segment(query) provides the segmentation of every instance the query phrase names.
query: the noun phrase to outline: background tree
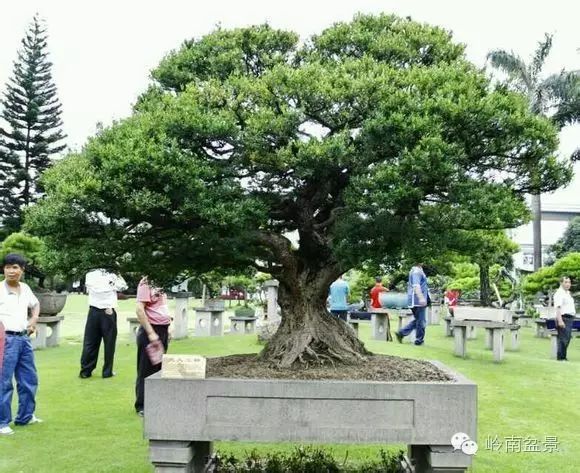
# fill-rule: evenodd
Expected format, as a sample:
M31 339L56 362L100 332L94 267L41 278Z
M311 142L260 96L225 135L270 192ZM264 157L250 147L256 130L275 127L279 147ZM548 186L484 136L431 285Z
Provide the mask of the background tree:
M201 273L218 267L235 271L251 266L280 280L279 299L283 315L280 327L260 356L283 367L302 362L358 362L369 352L341 320L327 316L325 306L329 285L339 275L370 260L384 265L395 264L408 247L432 248L438 236L454 225L459 229L503 228L518 225L529 215L522 194L557 188L570 178L570 168L553 157L557 142L556 131L549 121L530 113L524 98L503 88L492 90L484 75L464 59L463 47L452 42L448 31L396 17L360 15L351 22L335 24L300 47L297 35L265 26L216 31L169 54L153 72L154 83L139 100L132 116L106 129L87 143L82 153L68 157L43 175L47 197L29 210L27 228L43 238L53 256L52 263L73 273L114 261L125 271L145 271L169 278L183 269L194 268ZM532 179L532 167L542 179Z
M580 252L580 217L574 217L569 223L563 235L549 250L554 254L555 258L560 258L571 252Z
M538 271L531 274L525 279L522 288L525 294L529 296L535 296L538 292L549 293L553 293L558 287L560 283L560 279L564 276L570 277L572 281L572 290L577 291L580 287L580 253L576 252L572 252L560 259L552 266L543 267Z
M1 116L7 124L5 128L0 127L0 136L9 152L10 160L18 159L18 166L12 164L7 177L9 185L13 186L5 196L9 206L11 218L6 222L12 231L20 227L20 216L22 209L35 201L39 195L38 179L41 173L50 166L51 156L62 151L66 145L59 144L65 137L61 130L61 106L57 97L56 87L53 82L51 72L52 63L48 60L46 27L36 15L29 29L22 41L22 45L14 65L13 75L7 85L2 104L3 108Z
M563 71L545 78L540 77L543 67L552 47L552 35L546 34L544 40L540 41L532 58L528 64L517 54L503 50L494 50L487 55L492 66L507 74L509 86L525 95L528 99L531 111L542 116L551 116L553 123L560 128L568 124L576 123L580 118L580 75L576 72L569 72ZM538 191L532 194L533 232L534 260L534 270L539 269L542 265L541 210L541 195ZM580 157L578 150L574 155ZM538 174L535 179L540 179Z
M477 264L479 273L480 302L482 306L491 306L492 292L490 274L491 266L498 265L510 268L513 264L513 254L519 250L519 246L507 237L504 231L480 231L467 232L463 236L464 254L468 254L471 261Z

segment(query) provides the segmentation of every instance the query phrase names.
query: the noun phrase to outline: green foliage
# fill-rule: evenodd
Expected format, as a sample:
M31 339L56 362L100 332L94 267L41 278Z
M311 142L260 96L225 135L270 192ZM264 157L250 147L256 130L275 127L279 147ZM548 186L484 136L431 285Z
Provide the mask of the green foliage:
M7 125L6 129L0 128L0 202L5 201L7 208L0 210L0 224L14 231L19 229L22 209L36 201L42 191L38 181L41 173L51 165L51 156L62 151L66 146L59 144L66 136L62 132L61 108L51 74L52 63L48 60L46 27L36 15L22 42L22 47L14 64L13 76L6 86L4 97L0 102L4 106L1 115Z
M370 290L375 284L375 276L370 274L368 270L362 269L364 270L351 270L344 279L347 280L350 289L348 301L350 303L357 303L368 299Z
M13 233L6 238L0 245L0 260L10 253L18 253L25 257L30 264L38 264L41 255L43 250L43 244L40 239L22 232Z
M580 252L580 217L576 217L570 221L563 235L550 249L556 258L561 258L571 252Z
M526 295L534 295L538 292L553 292L559 285L560 277L567 276L572 279L573 287L577 288L580 281L580 251L568 254L555 262L554 266L544 267L534 273L527 276L523 284L523 290Z
M462 46L454 43L446 30L389 15L357 15L351 23L338 23L300 46L297 35L263 26L213 32L200 39L188 41L167 56L152 74L156 82L140 97L132 116L99 132L78 155L68 156L42 178L48 197L29 211L26 227L43 238L51 255L50 264L76 274L111 261L126 271L155 273L166 278L193 267L198 275L217 268L239 273L250 265L279 279L284 287L293 287L298 280L317 285L321 294L336 275L367 262L384 267L393 266L415 246L434 255L448 229L465 230L514 227L527 220L529 214L522 196L531 189L552 190L567 182L570 170L552 157L557 145L556 131L549 121L531 114L523 97L503 89L491 90L485 76L465 60ZM294 249L286 235L295 231L301 244ZM501 170L502 179L490 177Z
M301 473L395 473L400 471L400 463L404 453L400 451L397 455L389 454L383 450L379 451L380 461L368 461L358 466L352 466L340 465L330 454L319 448L311 447L297 447L289 453L270 453L261 457L256 450L249 452L244 458L240 459L230 454L216 454L213 458L213 466L215 473L284 473L288 472Z
M447 284L447 288L451 290L461 290L463 297L468 297L474 293L474 292L479 290L480 284L478 275L473 277L469 277L457 278L452 280Z

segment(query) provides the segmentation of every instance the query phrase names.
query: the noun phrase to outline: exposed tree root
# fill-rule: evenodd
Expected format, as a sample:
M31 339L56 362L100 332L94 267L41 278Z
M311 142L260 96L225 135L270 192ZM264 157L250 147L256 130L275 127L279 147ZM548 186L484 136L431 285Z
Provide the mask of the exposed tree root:
M326 364L358 364L365 360L366 356L371 354L357 337L354 331L344 322L330 317L325 314L316 315L312 317L307 317L309 323L304 323L302 327L290 327L291 323L282 323L278 331L270 341L261 354L261 358L279 367L286 368L293 366L298 366Z

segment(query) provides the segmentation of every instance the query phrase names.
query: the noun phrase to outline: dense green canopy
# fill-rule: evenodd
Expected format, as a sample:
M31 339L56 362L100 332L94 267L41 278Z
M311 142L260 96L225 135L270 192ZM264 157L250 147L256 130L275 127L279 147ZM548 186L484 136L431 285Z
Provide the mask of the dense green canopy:
M188 41L166 57L152 73L154 82L138 101L132 116L113 125L90 140L80 154L68 157L44 175L47 197L29 213L28 229L44 238L53 255L52 265L70 273L115 260L122 268L170 276L187 269L200 272L217 267L237 269L251 265L280 279L280 300L292 330L312 325L303 319L297 326L292 314L310 312L322 318L328 285L339 273L369 260L392 263L409 247L436 247L449 229L500 229L521 224L529 215L522 196L525 192L554 190L570 177L569 167L556 161L557 132L549 121L530 113L525 98L504 88L492 89L486 77L463 57L463 49L442 29L387 15L360 16L349 23L338 23L300 45L298 35L262 26L231 30L220 29L200 39ZM287 236L292 232L298 237L298 249ZM541 179L530 178L532 167Z

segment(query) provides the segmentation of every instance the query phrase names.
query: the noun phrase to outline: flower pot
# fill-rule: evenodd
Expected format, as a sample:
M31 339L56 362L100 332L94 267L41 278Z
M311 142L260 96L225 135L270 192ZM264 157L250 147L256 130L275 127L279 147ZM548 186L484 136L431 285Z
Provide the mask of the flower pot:
M61 312L64 307L66 303L68 293L44 292L35 292L35 295L39 301L40 307L40 316L45 317L54 316Z

